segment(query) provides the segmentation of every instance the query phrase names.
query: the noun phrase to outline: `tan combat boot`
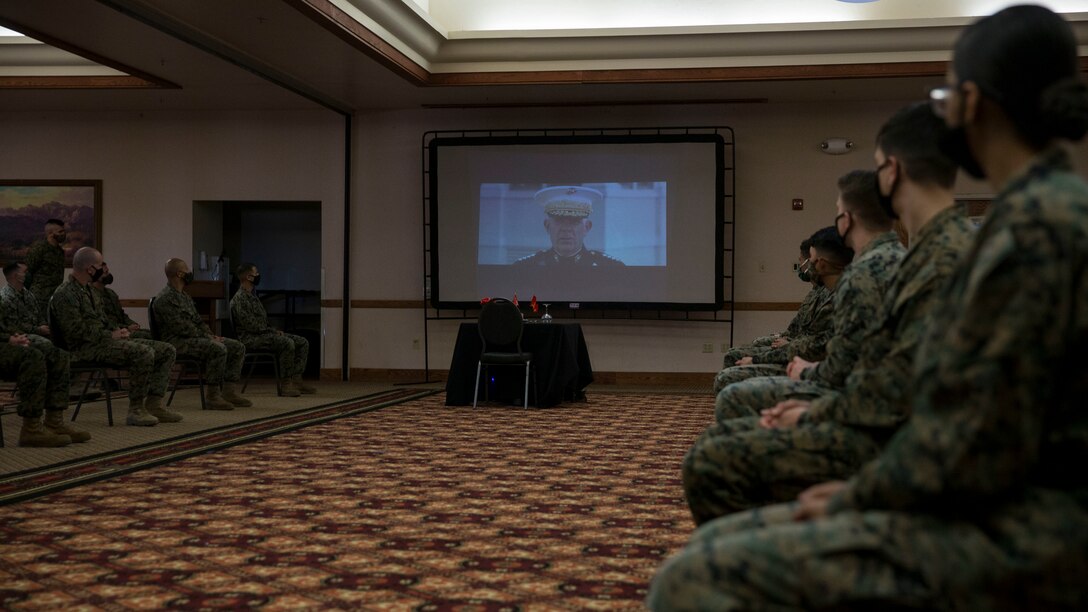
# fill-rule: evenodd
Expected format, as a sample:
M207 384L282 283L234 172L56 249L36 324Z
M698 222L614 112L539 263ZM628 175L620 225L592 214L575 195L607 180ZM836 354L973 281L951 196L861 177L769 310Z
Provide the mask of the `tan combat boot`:
M85 442L91 439L91 434L86 431L78 429L66 423L64 417L64 410L47 410L45 416L44 427L48 430L55 434L68 436L72 442L78 443Z
M298 397L301 393L301 391L296 384L293 379L289 379L282 381L279 393L280 396L289 397Z
M126 419L126 425L135 426L154 426L159 423L159 419L148 413L144 406L144 401L141 399L134 399L130 397L129 402L128 413Z
M237 391L235 382L224 382L222 386L222 397L234 406L239 407L249 407L253 405L251 401L241 396Z
M210 410L233 410L235 405L224 398L217 385L212 384L206 387L205 405L205 409Z
M152 416L158 419L159 422L172 423L183 421L182 415L169 409L163 405L163 396L148 395L146 399L144 405L146 412Z
M317 393L317 389L314 387L304 382L301 376L293 378L293 382L302 394L313 394Z
M71 443L71 438L66 435L60 435L55 433L44 427L41 417L23 417L23 423L18 442L19 446L24 447L57 447L66 446Z

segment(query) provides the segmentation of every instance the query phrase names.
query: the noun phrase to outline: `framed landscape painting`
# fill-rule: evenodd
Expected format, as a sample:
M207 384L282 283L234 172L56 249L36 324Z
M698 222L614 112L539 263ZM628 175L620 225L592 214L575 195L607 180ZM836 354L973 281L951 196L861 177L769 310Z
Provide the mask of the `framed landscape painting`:
M0 265L15 260L24 260L31 245L36 241L44 239L46 220L59 219L65 223L68 238L63 246L66 254L66 266L70 268L73 254L81 247L88 246L101 250L101 212L102 180L4 180L0 179Z

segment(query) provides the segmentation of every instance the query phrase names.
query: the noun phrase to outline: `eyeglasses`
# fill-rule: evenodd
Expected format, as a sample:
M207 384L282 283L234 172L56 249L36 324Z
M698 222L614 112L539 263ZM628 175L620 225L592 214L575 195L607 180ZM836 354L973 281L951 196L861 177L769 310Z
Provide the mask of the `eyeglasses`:
M948 109L949 101L955 88L952 86L947 86L936 87L929 90L929 102L932 112L937 116L944 119L948 113Z

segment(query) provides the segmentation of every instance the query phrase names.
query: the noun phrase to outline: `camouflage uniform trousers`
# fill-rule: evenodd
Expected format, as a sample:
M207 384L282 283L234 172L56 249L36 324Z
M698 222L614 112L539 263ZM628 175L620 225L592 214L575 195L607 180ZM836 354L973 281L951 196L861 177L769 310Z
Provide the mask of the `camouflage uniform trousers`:
M967 521L919 513L879 511L843 511L815 521L793 522L794 504L782 504L722 517L698 528L683 551L662 565L652 583L646 604L653 611L719 610L906 609L933 610L1082 610L1085 603L1084 575L1088 575L1088 561L1078 545L1061 545L1067 539L1084 543L1088 526L1082 521L1061 521L1054 517L1084 517L1081 506L1061 492L1034 489L1026 498L1002 507L985 528ZM1028 549L1006 546L1000 534L1023 534L1036 544Z
M47 370L45 356L33 348L12 345L6 342L0 345L0 376L16 383L19 397L18 414L23 417L40 418L45 403L47 382Z
M715 403L715 419L719 424L731 419L755 416L759 416L762 410L769 408L782 401L793 398L803 399L816 397L828 391L827 387L808 381L796 381L782 375L756 376L732 383L718 392Z
M260 336L247 338L243 342L248 351L273 351L277 356L277 360L281 378L287 379L301 376L307 363L309 348L308 341L303 337L291 334L270 333Z
M41 354L45 358L46 372L44 407L46 411L63 410L67 408L69 396L70 372L70 357L69 353L55 346L50 340L35 334L27 334L31 348ZM22 415L23 416L37 417L41 415L33 413Z
M142 400L148 396L164 396L169 383L170 373L176 357L176 350L171 344L159 341L140 339L114 339L104 348L83 350L78 354L79 358L103 363L129 372L129 396L131 400Z
M786 376L786 366L781 364L749 364L751 365L732 366L722 369L716 376L713 385L713 389L715 396L726 387L732 384L755 377Z
M153 340L153 336L149 330L141 328L130 332L130 339Z
M822 482L850 477L866 462L877 456L881 447L871 436L859 430L830 422L784 429L766 429L760 426L758 416L735 419L711 426L695 443L682 460L682 476L685 495L695 523L699 525L716 518L770 503L791 500L808 487Z
M245 346L239 341L226 338L219 342L209 338L188 338L173 342L178 358L194 359L201 362L207 384L218 385L223 382L236 382L240 381L242 363L245 352Z

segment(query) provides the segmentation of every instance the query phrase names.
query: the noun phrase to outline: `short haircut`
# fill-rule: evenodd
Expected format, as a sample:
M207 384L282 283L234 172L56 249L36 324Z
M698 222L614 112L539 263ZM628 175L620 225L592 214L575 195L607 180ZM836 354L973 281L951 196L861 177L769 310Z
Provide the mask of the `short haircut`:
M72 269L80 270L94 263L100 257L100 253L96 249L89 247L82 247L77 251L73 257Z
M817 231L811 238L810 246L831 263L844 267L852 261L854 254L852 249L846 246L835 227L831 226Z
M805 238L800 244L800 251L807 259L809 252L811 245L811 238Z
M7 264L3 267L3 273L6 278L13 275L20 265L26 265L25 262L17 260L18 261L13 261Z
M65 223L61 219L51 218L46 221L45 225L54 225L58 226L63 227Z
M870 231L891 231L893 220L884 210L879 203L876 179L876 173L871 170L854 170L840 177L838 181L838 187L844 207L861 226Z
M939 143L942 134L947 129L942 119L938 118L927 103L917 103L900 109L883 125L877 136L876 145L886 157L894 156L899 160L908 179L920 185L952 189L957 175L957 165L940 150Z
M247 274L252 270L256 268L256 264L249 262L245 262L238 265L235 270L235 274L238 278Z

